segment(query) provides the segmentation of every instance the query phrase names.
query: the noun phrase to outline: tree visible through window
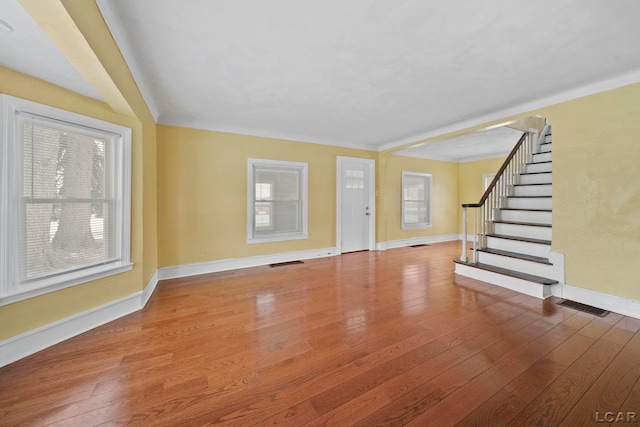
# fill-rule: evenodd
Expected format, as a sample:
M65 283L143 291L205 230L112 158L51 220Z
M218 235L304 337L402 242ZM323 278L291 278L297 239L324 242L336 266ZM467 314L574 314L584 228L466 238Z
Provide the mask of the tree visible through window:
M128 208L129 180L128 156L125 144L128 148L128 129L21 100L11 100L19 106L11 108L10 127L4 153L15 161L1 172L4 179L19 190L13 196L9 190L1 196L8 209L7 217L2 221L3 247L15 249L1 253L8 268L2 275L5 285L0 288L0 296L55 285L69 285L72 276L74 284L84 276L92 275L125 265L129 266ZM94 127L104 124L104 129Z
M99 136L64 129L68 127L30 117L19 116L18 123L23 143L23 185L24 217L21 231L24 237L21 257L24 261L22 275L23 280L40 277L71 269L108 261L114 257L114 246L107 238L120 234L110 229L117 226L117 221L109 221L114 214L113 209L115 201L106 184L113 181L114 167L104 163L113 159L113 146L108 135Z

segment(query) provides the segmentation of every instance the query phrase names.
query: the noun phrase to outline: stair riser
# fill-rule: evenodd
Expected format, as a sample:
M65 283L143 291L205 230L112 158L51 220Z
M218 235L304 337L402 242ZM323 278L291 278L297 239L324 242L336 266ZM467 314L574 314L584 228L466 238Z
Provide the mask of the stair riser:
M525 172L529 173L542 172L551 172L552 170L552 163L529 163L531 164L527 164L525 168Z
M533 154L532 159L532 163L542 162L551 161L552 157L551 152L545 152L547 153Z
M545 142L552 142L552 135L550 134L546 135L545 136Z
M549 197L545 197L543 198L507 198L505 202L505 207L517 209L552 209L552 199Z
M514 186L512 194L514 196L552 196L552 184L546 184L544 185L536 185L518 186Z
M526 222L541 224L552 224L552 212L522 211L500 210L500 216L503 221Z
M522 279L515 278L497 273L483 270L471 266L455 263L455 273L463 276L468 277L498 286L509 289L532 296L543 299L551 296L551 286L545 286L534 282L530 282Z
M539 151L540 153L551 152L551 144L541 144L540 147Z
M488 237L487 244L489 248L525 254L535 256L548 258L551 249L550 245L519 241L501 238Z
M552 241L552 232L551 227L541 227L524 225L510 224L494 223L494 233L497 234L519 237L525 237Z
M518 184L552 184L552 173L548 173L541 173L530 175L520 175Z
M553 275L553 266L520 259L514 258L488 253L480 252L478 255L478 262L487 264L520 272L545 277L549 277Z

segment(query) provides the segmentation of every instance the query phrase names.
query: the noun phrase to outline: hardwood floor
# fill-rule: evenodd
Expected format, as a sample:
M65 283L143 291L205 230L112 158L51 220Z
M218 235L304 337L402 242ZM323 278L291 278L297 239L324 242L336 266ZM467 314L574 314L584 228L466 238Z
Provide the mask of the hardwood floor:
M553 298L543 301L453 274L453 258L459 254L458 241L422 247L355 253L275 268L263 267L160 282L147 308L0 369L0 426L72 425L175 426L227 425L348 426L408 425L413 426L573 425L609 425L617 417L640 423L640 320L612 313L602 318L556 305Z

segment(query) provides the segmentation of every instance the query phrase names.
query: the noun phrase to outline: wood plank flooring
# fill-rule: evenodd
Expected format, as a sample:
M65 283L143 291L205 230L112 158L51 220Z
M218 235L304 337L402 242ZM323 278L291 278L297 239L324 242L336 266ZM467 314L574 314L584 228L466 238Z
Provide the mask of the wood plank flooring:
M458 241L421 247L355 253L274 268L261 267L161 282L146 308L0 369L0 426L269 426L390 426L609 425L616 419L640 423L640 320L612 313L602 318L559 306L553 298L543 301L453 274L453 260L459 253Z

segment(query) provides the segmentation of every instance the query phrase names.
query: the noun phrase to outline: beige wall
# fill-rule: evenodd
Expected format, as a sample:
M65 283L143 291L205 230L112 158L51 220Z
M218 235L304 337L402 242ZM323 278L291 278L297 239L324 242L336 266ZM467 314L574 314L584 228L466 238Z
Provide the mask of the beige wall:
M98 101L0 66L0 93L11 95L125 126L132 128L132 189L131 212L131 260L134 264L134 270L0 307L0 340L31 330L142 291L157 269L156 192L155 123L94 1L49 0L45 2L23 0L23 5L42 26L90 83L94 85L109 103Z
M112 37L97 6L94 1L61 0L65 10L71 17L99 62L85 65L76 65L89 81L97 87L103 82L97 82L93 69L98 66L103 67L114 86L108 94L106 89L101 90L106 99L121 98L135 115L142 135L141 143L134 146L135 154L141 158L140 164L133 171L133 179L141 188L142 209L138 218L133 218L132 229L135 233L140 233L143 240L142 253L143 284L149 283L157 268L157 205L156 158L156 124L133 78L129 69ZM64 38L70 38L72 33L63 33ZM73 57L74 51L67 54Z
M0 93L22 98L129 127L133 129L132 136L133 153L132 160L132 217L131 258L134 265L133 271L119 274L0 307L0 340L38 327L126 296L142 290L142 216L143 211L141 170L142 162L142 135L140 123L134 119L117 114L105 103L83 96L31 77L0 67Z
M105 87L89 70L93 65L97 76L104 70L115 92L105 99L122 99L133 115L118 114L117 102L103 103L4 68L0 68L0 92L131 127L133 131L132 212L132 249L133 271L0 307L0 340L141 291L158 267L335 246L335 179L336 155L377 159L377 241L457 233L459 229L459 204L479 198L482 174L496 168L492 161L457 164L414 160L384 153L165 126L156 126L96 6L94 1L52 0L45 2L22 0L35 8L53 2L63 5L82 37L62 27L52 27L65 42L66 54L74 57L74 41L89 44L93 59L80 55L79 70L96 86ZM640 250L640 181L637 176L640 153L640 84L636 84L502 119L431 139L438 140L536 114L550 119L553 126L554 156L553 249L566 254L566 283L640 301L640 279L633 259ZM246 157L310 162L310 236L308 240L247 245L246 240ZM402 169L434 173L434 228L408 231L400 230L399 185Z
M379 220L384 228L387 241L442 235L458 234L458 163L423 159L394 155L390 155L386 162L386 175L381 187L385 194L382 214ZM416 172L432 174L432 226L428 228L402 230L401 224L402 171Z
M164 267L226 259L330 247L335 247L336 227L336 155L375 159L375 152L314 144L170 126L158 125L158 220L159 266ZM247 244L247 158L256 158L304 162L309 163L309 238L302 240Z
M566 283L606 293L640 300L640 277L636 263L640 248L640 179L638 175L640 160L640 83L563 103L540 110L540 114L550 119L553 130L553 249L566 255Z

